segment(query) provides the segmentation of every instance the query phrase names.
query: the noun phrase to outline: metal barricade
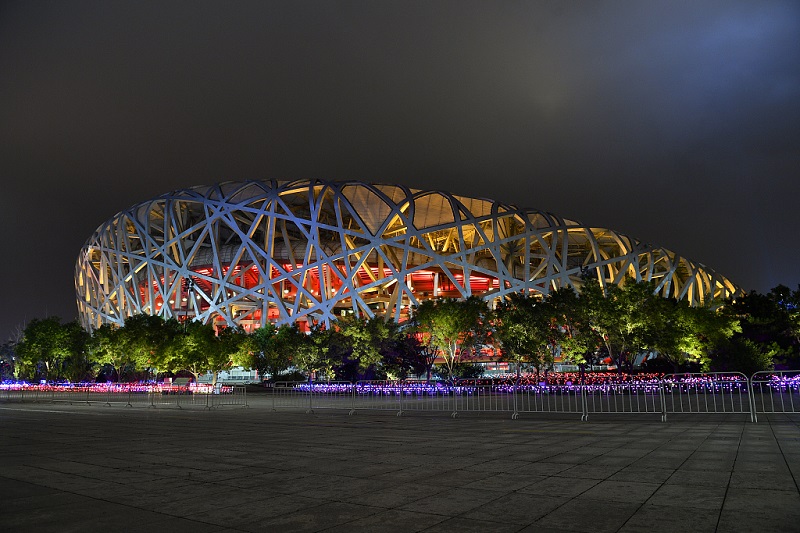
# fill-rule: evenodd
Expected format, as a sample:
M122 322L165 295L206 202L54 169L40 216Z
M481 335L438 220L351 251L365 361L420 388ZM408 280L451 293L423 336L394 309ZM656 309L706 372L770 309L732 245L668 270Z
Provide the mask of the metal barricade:
M126 399L125 407L150 407L152 403L151 397L153 389L152 387L144 387L133 385L119 388L120 392Z
M587 421L590 414L659 414L663 417L662 381L612 381L597 383L590 383L582 385L585 402L585 413L583 419Z
M208 407L212 408L224 406L235 406L248 407L246 392L246 386L222 385L213 391L213 394L208 394L207 403Z
M497 388L494 379L477 379L473 380L461 380L454 382L452 395L453 399L452 417L457 417L459 412L514 412L514 394Z
M320 381L318 382L310 381L300 387L308 387L309 391L309 403L308 412L312 412L316 409L337 409L346 410L352 413L353 407L353 394L354 384L346 381Z
M60 384L51 386L48 389L51 395L51 402L63 402L71 404L78 403L89 403L89 396L92 386L85 385Z
M355 383L352 388L352 398L350 414L354 414L358 410L378 410L397 411L398 416L403 413L404 396L407 386L403 381L376 380L363 380Z
M565 384L550 385L544 382L536 383L512 384L504 386L514 394L514 414L513 418L517 418L518 413L569 413L580 414L582 420L586 420L586 406L583 387L581 385Z
M402 382L398 401L399 414L409 411L418 412L449 412L453 413L454 391L452 386L440 381L409 380Z
M663 408L662 419L666 420L667 414L689 413L696 414L749 414L752 422L756 421L753 410L750 380L744 374L736 372L717 372L715 373L694 373L672 374L665 375L662 379L663 401Z
M311 396L310 389L306 388L301 388L302 385L307 384L307 382L294 382L284 381L274 383L268 389L270 392L272 403L272 410L283 409L304 409L309 410L311 407Z
M753 374L750 381L752 394L753 416L756 422L758 413L782 413L786 414L800 412L800 371L761 371Z

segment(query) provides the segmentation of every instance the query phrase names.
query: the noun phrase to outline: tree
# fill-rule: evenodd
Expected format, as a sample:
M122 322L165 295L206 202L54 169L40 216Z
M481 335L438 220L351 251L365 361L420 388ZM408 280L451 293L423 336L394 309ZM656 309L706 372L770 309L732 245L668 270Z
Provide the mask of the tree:
M62 365L60 370L61 376L72 382L81 382L93 377L93 364L88 349L88 345L90 337L89 333L83 329L77 321L72 321L63 325L66 331L70 348L70 354L62 361Z
M192 374L196 384L200 375L205 373L210 368L209 355L213 352L216 333L213 325L195 321L190 321L183 324L183 332L175 336L169 347L170 354L168 358L170 365L170 370L186 370Z
M247 341L249 352L241 364L256 369L263 378L269 376L273 379L288 369L291 365L291 357L301 342L303 334L295 324L289 325L284 324L276 328L272 323L268 323L263 327L259 328L249 336Z
M127 359L124 351L120 349L118 341L119 329L117 325L107 323L102 325L93 332L89 341L88 350L91 358L94 362L111 367L112 377L116 376L117 382L121 381L122 368L127 364Z
M563 360L578 364L583 372L583 365L592 360L597 349L602 341L597 334L590 326L585 306L585 300L571 287L562 287L547 296L547 301L550 306L554 321L558 334L558 342Z
M776 344L757 343L749 339L739 336L731 339L712 353L710 363L710 370L720 372L740 372L748 376L758 371L771 370L773 366L773 359L781 348Z
M673 299L662 299L659 312L651 318L654 320L651 347L659 356L671 365L673 372L678 372L680 368L690 363L697 364L702 370L709 370L710 354L718 347L724 344L736 332L741 330L737 320L728 313L703 307L692 307L686 302Z
M583 285L580 296L584 301L584 307L589 326L601 340L609 355L619 368L620 374L625 365L631 372L635 356L652 343L654 330L654 318L657 314L661 297L655 293L655 282L635 282L629 279L622 288L615 284L607 287L605 293L599 284L589 281Z
M426 345L420 342L416 335L405 332L394 322L389 322L395 332L387 340L382 350L383 366L388 376L393 378L406 379L410 374L419 375L426 373L429 381L430 371L434 362Z
M538 372L550 359L552 355L550 348L552 337L551 309L544 300L515 293L511 295L508 300L501 303L495 311L494 336L501 344L504 360L515 363L517 374L519 380L522 366L527 363L533 364Z
M471 296L465 300L448 299L436 300L426 300L417 307L414 313L414 319L417 330L423 335L423 342L427 343L431 350L437 353L442 357L450 379L452 380L454 367L460 363L465 353L479 344L485 339L487 331L486 315L488 310L485 303L477 297Z
M247 334L239 328L235 327L227 327L222 329L212 338L207 350L205 371L212 373L213 377L212 382L212 386L216 386L218 376L221 371L231 367L233 360L241 360L247 349Z
M779 285L765 295L754 291L733 300L725 307L739 318L741 327L741 337L759 345L769 346L779 366L788 369L800 369L800 287L794 291L783 285Z
M382 364L383 360L382 350L390 337L395 332L393 326L395 322L388 322L382 317L376 316L368 319L354 318L343 318L336 323L337 328L341 334L345 343L344 348L348 352L346 356L357 365L358 374L364 375L369 369L374 370Z
M303 336L301 341L298 346L293 359L295 365L308 373L310 379L313 373L321 372L329 376L332 371L334 364L328 356L330 342L334 331L318 324L314 324L310 329L309 334Z
M167 359L175 332L182 326L175 320L165 322L162 318L144 314L138 314L127 318L123 326L104 324L92 334L89 351L96 362L109 365L116 376L118 382L122 380L122 376L126 369L160 369L165 370L171 365Z
M32 374L37 374L37 368L45 380L59 379L69 358L83 355L86 339L86 335L80 326L75 321L62 325L58 317L50 317L43 319L33 319L24 330L22 340L17 346L16 351L20 363L28 368Z
M160 364L164 366L168 365L166 359L166 347L172 340L173 334L181 325L173 319L168 325L161 317L144 314L138 314L127 318L119 332L118 340L121 344L121 348L126 352L129 364L138 369L156 369Z

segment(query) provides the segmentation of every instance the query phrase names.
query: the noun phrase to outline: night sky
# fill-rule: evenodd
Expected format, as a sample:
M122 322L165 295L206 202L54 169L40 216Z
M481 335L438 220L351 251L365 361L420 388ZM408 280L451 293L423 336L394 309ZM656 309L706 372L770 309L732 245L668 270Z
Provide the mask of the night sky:
M466 1L260 2L29 2L0 2L0 288L0 343L27 320L48 315L76 318L72 270L80 247L99 225L124 208L174 189L229 180L314 177L403 184L504 201L551 212L595 226L612 228L704 263L745 288L765 292L780 282L795 288L800 282L800 211L800 1L470 2Z

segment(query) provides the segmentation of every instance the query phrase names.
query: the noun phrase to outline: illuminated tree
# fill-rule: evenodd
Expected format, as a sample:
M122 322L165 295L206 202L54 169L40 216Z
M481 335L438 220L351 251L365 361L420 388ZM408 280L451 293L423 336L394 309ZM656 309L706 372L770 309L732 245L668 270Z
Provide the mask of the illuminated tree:
M447 299L423 301L413 314L417 330L422 334L423 340L431 349L442 357L448 373L448 378L452 380L454 367L461 362L465 354L479 344L486 338L487 328L487 308L485 302L476 297L470 297L465 300Z
M582 287L580 298L584 300L583 308L585 311L589 326L600 338L610 358L614 361L621 372L625 365L631 372L635 356L652 343L654 331L652 317L656 316L661 297L655 294L656 286L654 282L636 282L629 280L624 286L614 285L607 287L605 293L597 283L588 282Z
M326 375L330 375L336 363L328 355L332 338L335 332L321 325L316 324L311 327L308 335L304 335L296 350L293 360L295 366L307 372L310 379L314 373L320 372Z
M220 372L231 367L234 360L240 360L246 355L247 349L247 334L239 328L235 327L229 327L220 329L216 336L212 338L207 348L206 363L205 372L212 372L212 385L216 386Z
M554 328L563 360L572 362L579 365L583 370L583 365L593 358L595 351L602 341L589 324L589 319L585 305L586 301L571 287L563 287L547 295L547 301L550 307L553 318Z
M65 365L70 358L81 358L85 356L86 334L76 322L61 324L59 317L50 317L43 319L34 319L25 327L22 339L15 349L19 363L27 368L31 374L36 374L37 370L47 380L60 378Z
M359 372L363 373L371 367L378 367L383 361L382 349L394 331L387 321L380 317L375 317L364 319L347 317L338 321L336 325L344 339L345 345L348 350L350 359L357 364Z
M517 294L512 294L508 300L499 305L495 312L494 335L501 345L504 359L515 364L518 380L524 363L531 364L536 368L538 373L542 366L547 364L550 359L552 353L549 347L552 341L552 333L551 314L548 304L540 298Z
M244 366L256 369L263 378L269 376L273 379L288 369L292 362L292 357L303 340L304 335L295 324L290 325L286 324L276 327L269 322L263 327L259 328L249 336L247 341L249 352L245 359L237 362Z

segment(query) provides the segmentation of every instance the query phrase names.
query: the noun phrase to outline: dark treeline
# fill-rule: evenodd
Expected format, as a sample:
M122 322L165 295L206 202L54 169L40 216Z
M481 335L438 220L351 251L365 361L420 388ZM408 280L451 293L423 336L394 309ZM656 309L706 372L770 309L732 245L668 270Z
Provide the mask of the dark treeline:
M585 283L580 293L568 287L545 296L514 294L491 311L480 298L427 300L413 310L413 320L401 325L381 318L346 317L328 327L316 325L304 333L295 325L267 325L250 334L233 327L215 329L212 325L139 315L128 318L124 326L104 325L89 335L75 322L63 323L55 316L29 322L18 337L0 346L0 376L3 380L146 381L183 371L197 377L210 371L214 376L233 365L255 369L272 379L297 379L311 374L341 380L404 378L411 376L476 377L483 369L474 363L478 351L491 349L520 372L551 370L555 360L580 365L610 361L622 372L738 371L746 374L769 369L800 369L800 292L780 285L766 294L751 292L714 309L658 296L652 282L628 282L621 287L614 285L603 291L597 283Z

